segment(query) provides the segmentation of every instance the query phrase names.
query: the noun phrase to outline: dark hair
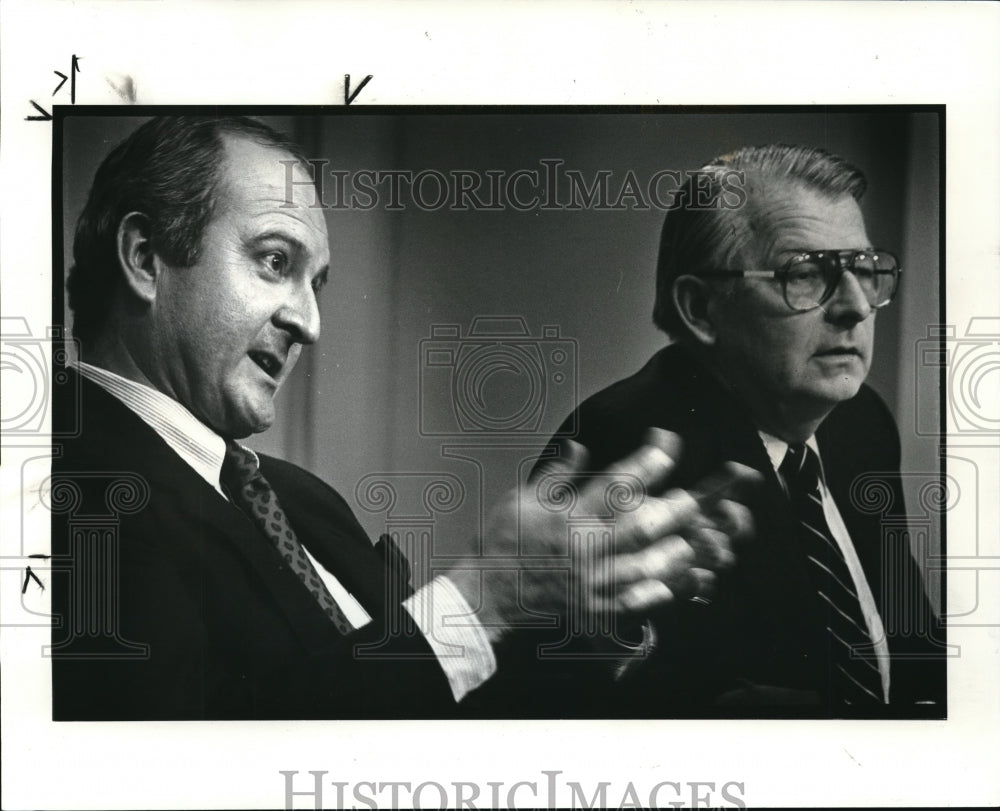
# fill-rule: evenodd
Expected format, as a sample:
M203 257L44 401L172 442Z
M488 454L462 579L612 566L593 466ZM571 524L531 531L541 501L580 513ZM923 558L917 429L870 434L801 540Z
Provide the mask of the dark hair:
M73 335L85 344L97 336L106 321L120 273L116 235L122 219L131 212L141 212L149 219L152 248L172 264L186 268L197 262L202 235L214 212L224 153L224 135L243 137L285 151L303 163L307 160L298 145L263 123L242 117L171 116L155 118L143 124L107 156L97 171L85 206L76 227L73 250L74 260L67 283L70 306L74 314Z
M861 198L867 185L864 175L844 159L818 148L774 144L755 147L745 147L714 159L697 172L689 175L668 211L661 231L653 319L655 325L676 339L685 335L685 328L674 306L672 291L674 282L679 276L710 268L724 268L734 260L745 243L744 236L755 231L757 211L752 198L765 183L794 182L836 198L849 193L856 201Z

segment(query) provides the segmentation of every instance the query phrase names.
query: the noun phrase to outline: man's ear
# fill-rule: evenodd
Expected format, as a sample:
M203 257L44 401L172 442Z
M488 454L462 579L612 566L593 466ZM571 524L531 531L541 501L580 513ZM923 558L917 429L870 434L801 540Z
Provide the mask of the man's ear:
M150 303L155 299L156 289L156 277L159 267L159 263L152 249L149 218L140 212L131 212L121 220L117 234L117 246L119 263L128 289L141 300Z
M672 292L675 309L691 334L698 342L706 346L714 345L716 338L716 329L711 314L710 302L716 292L705 278L692 275L681 275L674 280Z

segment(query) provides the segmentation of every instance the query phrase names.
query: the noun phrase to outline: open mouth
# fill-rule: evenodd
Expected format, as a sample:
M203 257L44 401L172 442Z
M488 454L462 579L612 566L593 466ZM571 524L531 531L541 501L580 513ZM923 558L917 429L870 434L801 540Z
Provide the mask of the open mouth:
M261 351L254 350L248 353L251 360L270 376L276 378L281 368L281 363L277 358L269 353Z

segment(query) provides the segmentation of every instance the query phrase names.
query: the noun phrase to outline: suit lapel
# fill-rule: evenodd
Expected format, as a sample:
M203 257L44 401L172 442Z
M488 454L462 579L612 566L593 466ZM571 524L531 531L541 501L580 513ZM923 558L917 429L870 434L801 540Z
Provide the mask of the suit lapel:
M689 446L684 452L701 460L697 476L702 476L726 461L733 461L750 467L762 475L763 483L755 495L755 535L741 550L749 585L772 600L779 595L781 606L786 605L804 591L810 591L808 574L797 538L797 528L782 487L756 428L735 399L708 371L685 355L681 364L684 391L676 393L687 402L680 433L689 438ZM676 413L676 403L664 403L665 407ZM693 484L689 475L682 484ZM672 389L676 391L677 378L672 381Z
M322 537L315 532L315 525L296 530L306 547L320 564L335 575L342 584L362 605L372 617L385 615L386 583L387 568L382 565L367 537L360 545L358 537L345 531L338 526L335 530L330 524Z
M347 506L334 491L311 475L285 464L277 468L266 456L262 461L264 473L274 487L298 538L319 564L332 573L373 618L384 616L387 605L387 586L389 570L382 558L377 554L368 537Z
M817 432L817 441L820 447L828 487L845 525L874 597L876 606L882 606L882 576L884 565L880 540L882 536L881 515L880 511L866 512L858 508L857 496L850 491L861 472L848 450L851 444L841 441L847 433L837 427L837 414L835 410ZM886 494L893 492L889 480L882 481L874 480L869 484L875 488L872 492L878 494L884 486Z
M187 517L189 524L204 527L203 543L217 542L226 544L247 564L269 596L271 603L284 614L291 629L305 647L314 649L330 642L332 634L337 635L335 628L316 601L294 573L284 562L269 540L242 510L225 500L202 480L206 497L198 500L187 498L178 499L176 503L179 514Z
M758 471L763 477L763 484L751 497L755 522L754 535L737 549L736 586L745 595L737 602L743 612L747 606L756 606L768 615L756 619L779 634L789 634L800 639L809 639L815 620L813 610L816 600L798 538L798 529L782 487L758 432L746 413L725 387L678 347L679 367L665 369L665 381L670 387L662 409L671 414L680 433L689 439L683 454L695 457L698 463L685 465L687 472L680 483L687 487L726 461L734 461Z
M80 378L82 424L84 431L79 439L86 447L84 458L97 461L103 469L135 472L149 483L151 506L144 514L151 520L160 515L176 516L178 527L176 542L198 545L219 543L227 545L255 575L273 607L283 613L291 629L305 647L312 648L329 644L334 628L315 601L248 517L215 490L160 438L156 432L116 398L88 380ZM197 527L197 537L183 537L192 527ZM149 527L151 533L162 533L163 527ZM133 518L141 523L145 516L141 513Z

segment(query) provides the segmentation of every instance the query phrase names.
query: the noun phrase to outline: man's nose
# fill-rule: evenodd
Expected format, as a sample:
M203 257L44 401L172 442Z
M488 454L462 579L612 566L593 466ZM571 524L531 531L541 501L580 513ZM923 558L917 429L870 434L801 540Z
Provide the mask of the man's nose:
M318 340L321 327L321 320L315 292L308 281L291 286L286 298L276 312L274 318L276 325L291 333L296 343L311 344Z
M842 274L832 296L823 307L829 321L840 322L856 323L864 320L872 314L873 308L853 271L845 270Z

